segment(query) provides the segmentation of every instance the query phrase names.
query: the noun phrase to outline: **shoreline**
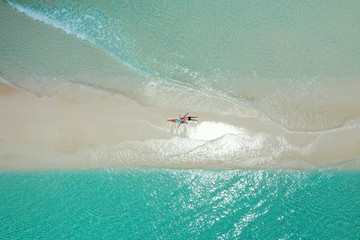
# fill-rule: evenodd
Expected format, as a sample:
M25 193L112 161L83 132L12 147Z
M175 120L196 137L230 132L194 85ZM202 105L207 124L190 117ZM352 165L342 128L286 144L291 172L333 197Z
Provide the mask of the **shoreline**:
M200 122L178 128L165 120L170 117L176 117L184 109L165 109L142 106L135 101L119 95L110 95L100 91L69 85L57 90L52 96L40 96L11 86L5 83L0 83L0 170L83 169L129 167L156 167L216 169L302 169L348 165L346 159L355 159L348 168L360 169L359 159L360 153L360 123L356 122L334 131L309 133L297 132L289 132L274 124L250 118L241 118L234 116L220 116L209 112L198 113Z

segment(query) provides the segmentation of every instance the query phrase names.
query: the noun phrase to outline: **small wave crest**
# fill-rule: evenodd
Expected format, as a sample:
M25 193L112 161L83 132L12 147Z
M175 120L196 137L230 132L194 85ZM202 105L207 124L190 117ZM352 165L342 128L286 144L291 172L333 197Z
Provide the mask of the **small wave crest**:
M80 39L88 41L93 44L106 50L111 55L119 60L128 67L137 71L148 73L152 73L150 69L146 68L139 58L132 49L133 41L130 36L126 34L121 22L117 19L112 19L100 10L85 6L78 5L76 6L68 2L64 2L59 6L44 6L38 2L33 5L20 4L12 1L7 1L11 6L18 11L25 14L35 20L40 21L64 31L68 34L74 35Z

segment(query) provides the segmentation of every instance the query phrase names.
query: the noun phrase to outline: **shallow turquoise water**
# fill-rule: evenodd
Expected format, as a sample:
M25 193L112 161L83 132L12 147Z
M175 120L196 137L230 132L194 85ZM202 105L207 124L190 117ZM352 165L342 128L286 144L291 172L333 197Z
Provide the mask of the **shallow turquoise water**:
M360 231L360 172L346 171L297 170L287 171L244 170L215 170L139 169L123 169L118 170L68 171L36 172L1 172L0 177L0 239L72 239L193 239L358 239Z
M343 76L359 76L359 70L354 64L359 61L360 46L358 42L360 35L355 26L360 22L359 12L360 4L356 1L348 1L344 2L330 1L319 3L312 1L291 2L283 1L219 1L211 2L201 1L197 2L187 1L172 2L162 1L121 1L103 2L88 0L80 2L75 0L37 1L25 1L9 0L8 2L18 10L33 18L44 22L90 42L102 48L130 67L149 73L192 84L204 78L208 81L214 81L219 76L228 83L234 80L238 83L252 77L255 71L263 81L267 78L278 81L284 78L300 78L307 76L311 78L319 75L324 77ZM303 81L310 81L306 77Z
M158 106L175 107L182 103L181 107L197 111L203 109L217 113L240 114L228 101L235 105L255 109L288 129L309 131L330 129L342 125L347 121L360 118L359 112L360 44L358 27L360 23L360 1L349 1L341 2L334 0L324 2L304 1L197 1L116 1L70 0L32 1L8 0L0 4L4 12L4 26L0 31L1 42L0 51L4 60L0 65L0 75L11 83L46 95L53 88L69 82L81 85L88 85L102 89L107 89L130 96L145 104ZM213 102L212 97L220 98L224 103Z

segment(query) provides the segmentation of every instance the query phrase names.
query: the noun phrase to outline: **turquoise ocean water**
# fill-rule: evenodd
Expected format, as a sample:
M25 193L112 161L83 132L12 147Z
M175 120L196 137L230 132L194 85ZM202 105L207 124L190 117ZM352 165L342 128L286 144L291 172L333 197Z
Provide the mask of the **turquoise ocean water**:
M360 178L358 172L307 170L294 171L245 170L229 170L225 171L157 169L125 169L123 170L69 171L17 173L4 172L0 173L0 239L7 239L358 239L360 235Z
M129 97L146 106L170 109L176 107L195 112L209 112L226 116L248 116L271 122L288 131L306 135L321 132L314 147L287 147L284 138L254 133L244 136L239 133L231 134L213 141L193 142L180 138L147 142L145 147L131 145L103 147L94 155L89 149L87 156L110 158L139 149L150 159L149 149L155 149L163 157L177 155L175 166L180 166L188 157L211 163L219 159L234 165L242 152L251 156L243 161L266 161L277 154L283 158L295 151L300 158L312 149L324 149L339 131L340 136L350 136L355 140L338 142L343 152L357 148L360 117L360 1L325 1L144 1L8 0L0 2L0 80L42 95L51 95L54 90L68 84L90 87ZM360 175L358 171L319 170L207 170L185 169L135 169L70 171L0 172L0 239L7 239L230 239L360 239ZM175 148L174 153L166 154L179 144L189 151L182 155ZM329 155L337 155L341 162L343 154L329 150ZM250 140L259 140L259 147ZM231 152L229 159L223 152Z
M344 125L350 120L360 118L359 86L360 68L360 33L357 27L360 23L360 1L347 1L341 2L334 0L324 2L304 1L175 1L109 1L105 2L93 0L80 1L72 0L31 1L9 0L1 3L2 20L0 52L4 60L1 64L0 75L10 83L45 95L53 89L69 82L122 93L150 106L178 106L195 111L204 110L241 116L237 108L244 107L256 112L256 117L269 118L289 130L313 131L330 129Z

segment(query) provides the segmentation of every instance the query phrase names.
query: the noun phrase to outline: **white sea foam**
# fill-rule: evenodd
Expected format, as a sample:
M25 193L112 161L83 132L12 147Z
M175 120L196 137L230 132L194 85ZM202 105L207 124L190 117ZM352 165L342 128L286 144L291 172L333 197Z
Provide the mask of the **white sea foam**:
M60 29L64 31L68 34L76 35L79 38L83 40L89 40L87 36L85 34L73 31L73 26L69 24L63 24L55 18L50 15L43 14L37 11L37 10L25 5L22 5L8 1L9 4L15 9L20 12L25 14L35 20L43 22L56 28Z
M117 21L111 22L101 11L93 9L78 9L70 4L69 6L64 4L60 7L48 8L44 7L39 4L33 6L18 4L11 1L7 1L11 6L18 11L25 14L33 19L62 30L71 35L75 35L79 39L87 41L106 50L110 55L121 61L124 65L133 70L147 74L152 74L151 70L147 69L132 50L131 45L133 41L125 32L122 28L121 24Z

